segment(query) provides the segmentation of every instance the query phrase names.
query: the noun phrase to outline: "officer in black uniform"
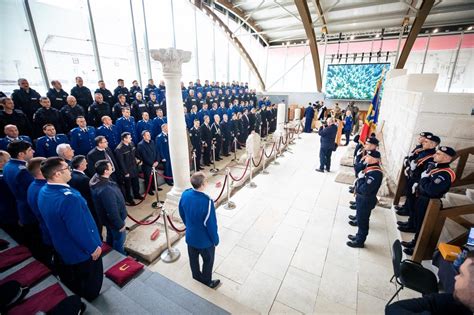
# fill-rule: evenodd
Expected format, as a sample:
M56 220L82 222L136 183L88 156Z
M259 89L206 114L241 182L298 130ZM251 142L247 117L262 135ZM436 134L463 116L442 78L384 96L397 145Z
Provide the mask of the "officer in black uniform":
M120 94L116 97L118 98L118 102L114 104L112 111L113 119L115 123L120 117L122 117L122 110L125 108L130 108L129 104L126 101L127 97L123 94Z
M137 80L133 80L132 83L132 87L130 89L130 101L132 101L136 100L136 94L139 93L142 95L143 95L143 93L141 87L139 85Z
M142 130L142 136L143 140L138 143L137 148L137 154L138 158L142 161L141 167L144 175L145 189L149 187L150 181L150 176L152 173L152 168L158 166L158 157L156 148L154 140L151 139L151 133L147 130ZM153 184L153 176L152 178L152 185L148 193L150 195L154 195L155 188ZM162 190L159 187L158 190Z
M383 173L380 167L380 153L374 150L372 151L368 151L364 159L367 165L365 169L359 173L355 186L356 196L356 203L357 209L356 216L350 216L349 225L358 226L358 231L356 235L348 235L349 240L346 244L350 247L357 248L363 248L369 231L369 221L371 212L377 203L377 193L382 183Z
M247 109L244 109L241 119L242 123L242 131L241 138L240 142L245 143L250 133L250 122Z
M95 101L89 108L89 114L88 112L89 117L88 121L95 127L97 128L97 127L101 126L102 122L102 120L101 120L103 116L107 116L111 117L112 115L111 111L111 107L109 103L105 102L102 94L100 93L95 93Z
M210 166L211 160L211 155L212 135L211 128L209 124L210 119L208 115L205 115L203 119L204 120L204 124L200 127L201 139L203 146L204 150L203 155L203 161L204 165L209 166Z
M103 98L104 101L109 104L114 104L115 102L114 96L113 95L110 90L107 89L103 80L99 80L101 81L98 81L99 88L95 90L95 93L99 93L102 94Z
M54 81L51 81L52 88L48 89L47 96L50 100L52 107L58 110L60 110L63 106L67 104L67 101L68 93L63 90L62 87L61 83L57 80L52 80Z
M84 112L87 112L89 107L93 102L93 100L92 95L90 89L83 85L83 79L78 76L75 78L76 82L76 86L71 89L71 95L75 97L77 101L77 102L84 110Z
M193 104L194 106L195 104L197 108L198 105L197 100L195 96L195 93L193 89L192 89L190 90L189 91L189 95L186 100L185 105L189 113L190 112L191 112Z
M76 127L76 118L80 116L85 116L85 114L84 109L80 105L78 106L76 99L74 96L68 96L67 99L67 104L62 107L60 111L62 117L67 130L70 130Z
M142 117L143 112L147 112L150 118L150 116L147 104L145 102L141 93L142 92L137 92L134 96L135 98L132 103L131 106L131 112L136 121L139 121Z
M215 161L219 161L221 160L220 155L222 144L222 135L220 123L220 118L218 114L214 114L214 122L211 126L212 138L212 140L215 146Z
M23 78L18 79L18 84L20 88L14 90L11 96L14 103L17 109L23 111L31 124L33 121L33 116L36 111L40 108L40 99L41 95L33 89L29 87L29 84L27 80Z
M230 146L232 142L232 138L230 126L228 119L228 115L227 114L223 114L223 120L220 125L221 126L221 130L223 142L222 147L222 155L226 157L230 155L229 152L229 146Z
M59 111L56 109L51 107L51 103L48 97L41 97L40 100L41 108L37 110L33 117L34 131L34 137L37 138L43 135L43 126L47 124L53 124L58 133L64 133L65 131L64 122Z
M415 232L416 233L414 239L410 242L402 242L403 247L407 247L403 251L408 255L412 255L419 235L430 199L440 199L447 193L456 179L456 173L450 168L450 164L456 155L456 152L453 148L445 146L441 146L436 152L433 158L434 163L431 163L424 171L420 177L419 183L415 183L413 189L417 197L414 207Z
M0 104L3 108L3 110L0 110L0 136L3 136L4 127L8 125L16 125L20 133L27 136L32 137L32 132L30 124L25 114L20 110L15 109L14 103L12 99L8 97L0 98Z
M200 165L202 153L202 144L201 137L200 124L199 119L195 119L193 123L193 127L190 130L190 135L191 143L193 147L193 151L195 154L195 159L196 167L195 171L203 170L203 169Z
M375 134L371 134L369 138L366 140L365 144L360 144L360 146L356 146L356 148L359 147L355 156L354 161L354 167L353 165L356 178L360 171L362 171L366 166L365 160L363 158L365 155L367 151L371 151L376 150L379 144L379 140L375 137ZM354 193L354 186L350 186L349 191L350 193ZM351 209L355 209L355 203L351 203Z
M117 81L118 85L114 90L114 100L115 102L119 102L120 101L119 98L120 95L124 95L125 97L125 102L130 103L130 96L131 96L129 91L128 88L125 87L123 79L118 79Z
M116 147L115 151L115 155L117 162L118 166L118 170L120 174L120 178L124 181L125 194L124 196L126 201L131 205L135 205L134 199L141 199L139 188L138 169L136 161L136 149L132 141L132 135L128 132L123 132L121 135L121 143ZM132 197L131 190L134 192Z

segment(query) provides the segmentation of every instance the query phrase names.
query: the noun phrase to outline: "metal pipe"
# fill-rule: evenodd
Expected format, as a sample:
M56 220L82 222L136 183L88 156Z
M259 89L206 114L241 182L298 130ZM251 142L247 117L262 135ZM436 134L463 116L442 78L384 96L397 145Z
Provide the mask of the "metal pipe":
M170 0L171 16L172 21L172 25L173 43L173 48L176 48L176 39L175 24L174 11L173 4L173 0Z
M149 45L148 32L146 17L145 8L145 0L142 0L143 19L144 23L144 38L145 54L147 69L148 74L148 78L151 79L152 77L152 73L151 62Z
M228 168L226 168L227 183L226 182L227 188L227 202L224 206L224 209L229 210L235 209L236 208L236 204L232 201L230 199L230 191L231 187L230 183L231 179L230 174L230 169Z
M138 76L138 81L140 82L140 86L143 86L143 84L141 76L141 71L139 59L138 48L136 36L135 20L134 17L132 0L129 0L131 18L132 34L132 43L134 54L135 63L136 67L136 71Z
M196 69L196 73L198 80L200 76L199 73L199 49L197 31L197 9L194 5L194 23L195 29L194 27L195 35L194 33L195 45L195 51Z
M424 71L425 63L427 55L427 54L429 47L431 36L431 34L429 34L428 39L426 44L425 49L422 65L421 73L425 72Z
M394 61L394 65L396 65L398 61L399 55L401 44L401 39L402 41L404 27L402 26L399 34L397 47L396 56Z
M464 31L461 32L460 40L459 38L457 49L453 66L450 77L448 88L448 92L450 92L450 90L453 78L459 55L460 49L462 44L464 33Z
M92 48L93 48L94 56L95 61L98 75L98 80L103 80L103 74L101 66L100 57L99 53L97 40L96 36L95 29L90 1L91 0L87 0L88 14L89 22L89 26L91 38Z

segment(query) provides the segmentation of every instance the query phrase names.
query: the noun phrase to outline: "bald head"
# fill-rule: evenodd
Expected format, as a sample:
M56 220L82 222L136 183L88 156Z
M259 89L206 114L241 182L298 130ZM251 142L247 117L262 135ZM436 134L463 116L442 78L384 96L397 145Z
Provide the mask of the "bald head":
M68 96L67 99L67 104L72 107L74 107L77 103L77 101L75 97L73 96Z
M19 132L17 127L15 125L11 124L4 126L4 131L5 135L6 135L11 138L17 138L19 136Z

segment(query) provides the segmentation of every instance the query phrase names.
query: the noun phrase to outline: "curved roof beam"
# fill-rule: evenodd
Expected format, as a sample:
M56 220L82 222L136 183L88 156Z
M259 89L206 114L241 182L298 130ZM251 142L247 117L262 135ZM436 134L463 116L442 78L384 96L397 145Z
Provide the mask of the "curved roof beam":
M212 21L223 29L230 42L236 47L240 54L247 63L247 64L256 77L259 83L262 90L265 91L265 84L262 77L259 72L257 67L253 60L243 45L226 24L214 13L212 9L203 2L199 1L191 1L196 7L210 17Z
M322 91L322 82L321 67L320 63L318 50L317 45L316 35L314 29L310 11L306 0L295 0L295 4L297 8L302 21L309 44L312 57L315 75L317 91L320 92Z
M253 12L245 12L238 7L235 7L230 1L226 0L214 0L214 3L217 3L236 16L244 23L248 25L262 40L267 46L269 45L268 38L262 34L263 31L250 16ZM193 2L201 2L196 0L197 1L190 1Z

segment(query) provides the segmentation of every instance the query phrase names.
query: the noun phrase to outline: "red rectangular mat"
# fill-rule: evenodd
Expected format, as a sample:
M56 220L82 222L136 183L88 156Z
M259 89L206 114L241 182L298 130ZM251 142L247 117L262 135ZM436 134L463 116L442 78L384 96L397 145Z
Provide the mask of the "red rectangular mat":
M12 308L8 313L10 315L16 315L35 314L38 312L42 312L46 313L56 306L60 302L67 297L66 293L58 283L56 283L45 289L33 295L20 304Z
M30 253L29 249L24 246L20 245L4 251L0 253L0 272L2 272L15 265L23 261L32 256L31 251Z
M49 275L52 272L44 265L38 261L33 261L27 265L0 281L0 285L8 281L13 280L18 281L22 287L31 287Z
M132 259L132 258L127 257L116 264L106 271L105 275L119 286L122 287L127 283L143 269L144 265Z
M100 255L104 256L112 250L112 247L105 242L103 242L101 246L102 252L102 254Z

